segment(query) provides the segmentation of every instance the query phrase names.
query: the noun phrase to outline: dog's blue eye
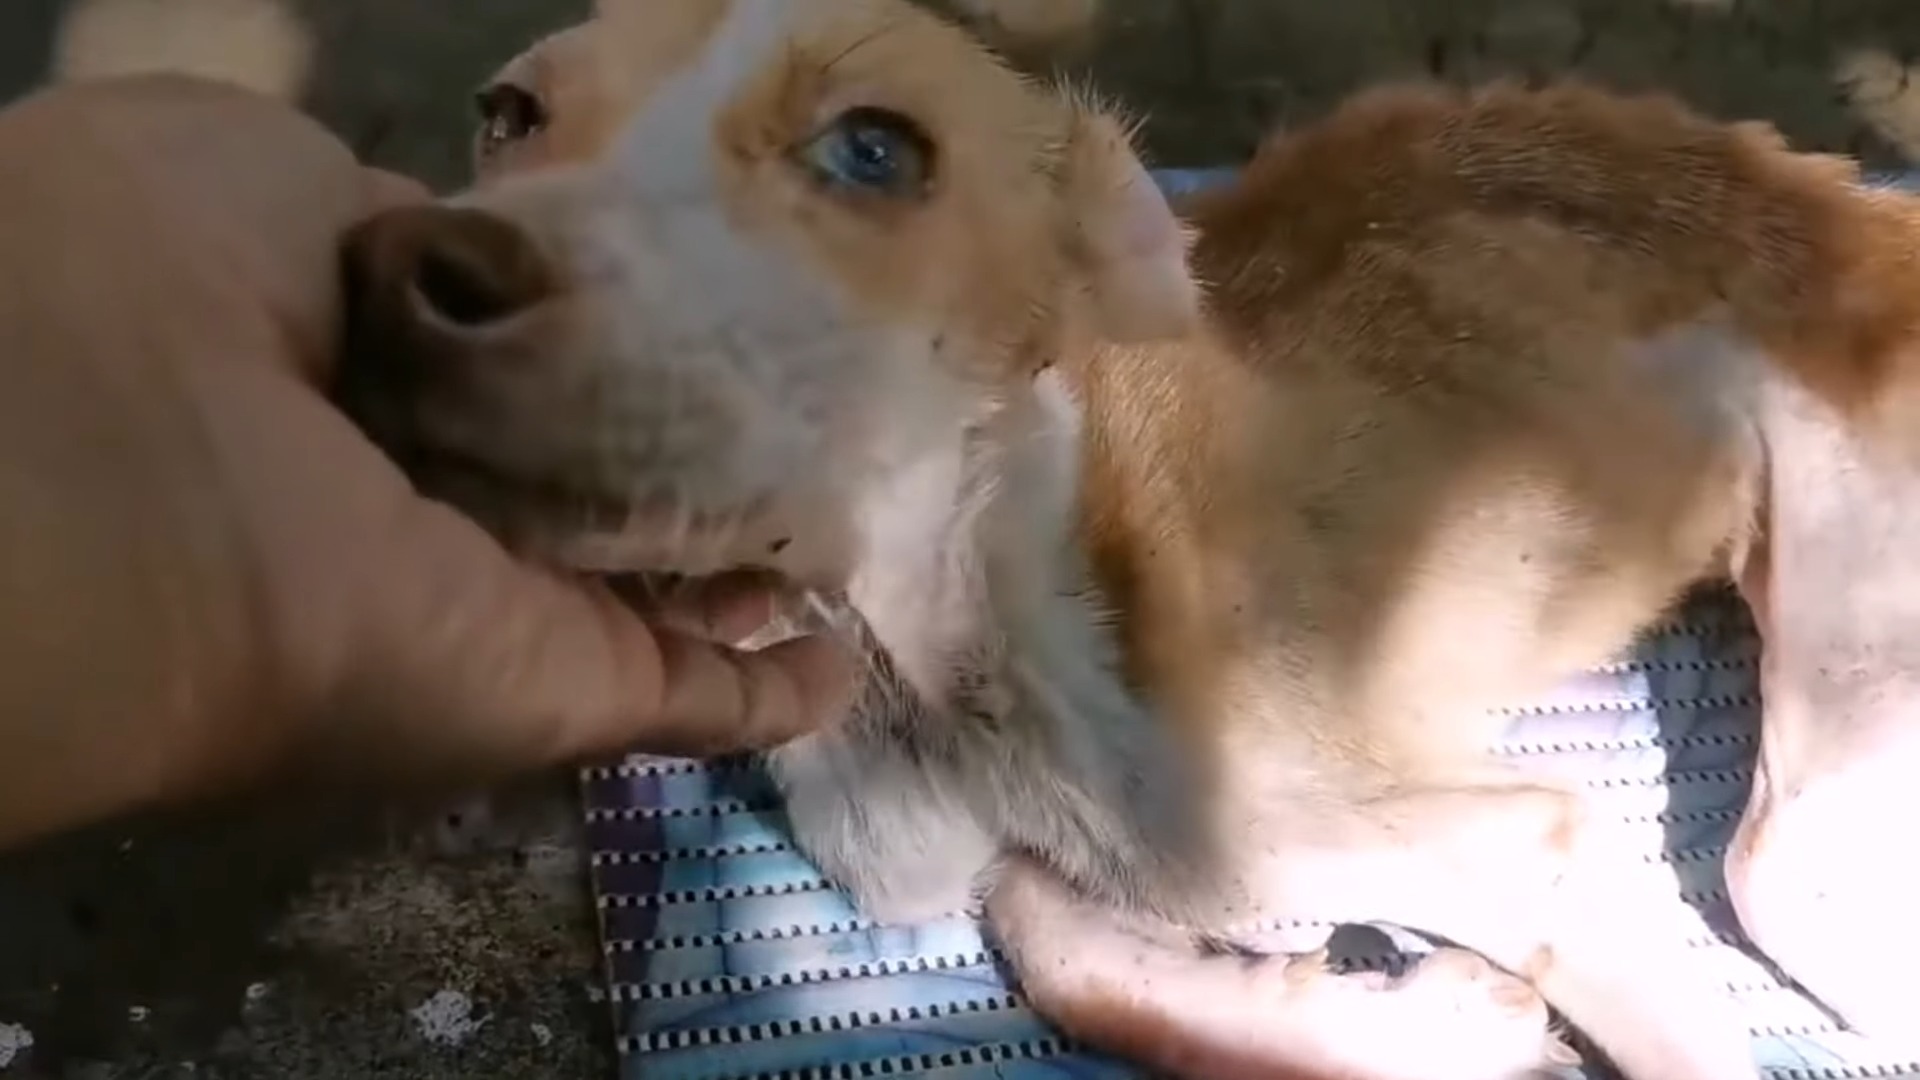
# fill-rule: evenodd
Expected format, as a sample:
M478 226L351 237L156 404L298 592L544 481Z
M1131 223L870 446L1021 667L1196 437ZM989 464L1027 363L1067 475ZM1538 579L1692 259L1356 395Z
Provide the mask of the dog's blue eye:
M821 183L854 194L871 194L899 198L923 197L931 181L934 153L932 141L922 129L909 118L889 110L861 106L842 113L801 148L802 162Z

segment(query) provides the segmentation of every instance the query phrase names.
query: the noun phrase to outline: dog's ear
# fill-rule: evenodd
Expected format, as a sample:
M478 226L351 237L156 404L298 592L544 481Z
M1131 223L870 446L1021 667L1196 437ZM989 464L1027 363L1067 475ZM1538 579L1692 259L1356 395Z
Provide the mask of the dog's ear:
M1189 235L1134 150L1126 128L1111 115L1093 106L1078 108L1065 163L1063 198L1069 254L1083 276L1097 333L1114 342L1140 342L1178 337L1194 328L1199 319L1202 298L1187 261Z

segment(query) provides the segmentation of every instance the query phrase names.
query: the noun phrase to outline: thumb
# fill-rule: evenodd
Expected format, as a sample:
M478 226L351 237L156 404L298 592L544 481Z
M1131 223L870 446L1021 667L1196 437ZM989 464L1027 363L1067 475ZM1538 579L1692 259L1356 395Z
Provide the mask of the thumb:
M413 498L381 545L349 671L336 714L380 725L360 734L367 748L383 750L400 769L498 775L621 750L695 757L769 747L818 727L848 707L852 661L839 644L825 637L801 639L749 655L649 626L604 585L516 561L469 519L438 503Z

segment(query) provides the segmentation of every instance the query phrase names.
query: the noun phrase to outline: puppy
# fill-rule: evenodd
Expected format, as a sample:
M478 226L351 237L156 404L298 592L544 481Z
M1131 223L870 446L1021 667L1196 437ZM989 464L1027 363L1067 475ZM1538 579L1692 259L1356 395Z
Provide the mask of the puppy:
M770 568L845 597L877 647L870 697L848 723L771 756L801 845L879 918L912 919L980 900L1033 1003L1072 1034L1187 1078L1514 1076L1561 1059L1541 998L1555 1005L1633 1080L1730 1080L1755 1074L1744 1030L1718 993L1632 929L1658 884L1618 872L1578 793L1515 774L1489 753L1505 722L1493 711L1614 654L1697 580L1732 577L1754 603L1767 639L1761 774L1728 873L1756 941L1854 1025L1903 1032L1889 942L1861 943L1917 887L1832 850L1836 836L1915 809L1920 726L1910 721L1920 607L1903 544L1920 539L1919 397L1910 356L1920 331L1920 204L1862 187L1846 162L1790 153L1768 129L1711 124L1668 102L1581 89L1381 90L1265 147L1240 181L1176 218L1129 147L1126 124L1091 100L1020 79L961 30L898 0L605 0L594 21L535 47L483 94L482 183L444 205L372 221L349 251L358 353L346 376L353 407L419 480L530 550L584 570ZM1453 942L1403 978L1333 976L1316 956L1251 960L1213 950L1292 919L1397 923Z

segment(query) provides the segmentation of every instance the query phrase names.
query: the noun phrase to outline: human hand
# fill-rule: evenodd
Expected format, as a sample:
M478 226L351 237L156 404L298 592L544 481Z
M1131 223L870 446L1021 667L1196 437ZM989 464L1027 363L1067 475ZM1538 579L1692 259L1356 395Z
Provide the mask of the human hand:
M417 496L399 471L322 397L340 333L337 243L343 231L378 208L426 196L416 185L361 167L339 141L285 106L213 83L155 77L56 88L0 115L0 334L0 644L0 845L139 804L195 794L293 761L346 776L485 778L623 748L696 755L770 745L825 721L845 704L848 665L837 643L808 637L748 655L647 625L605 587L515 561L464 516ZM672 620L735 641L773 609L767 589L729 586L688 597Z

